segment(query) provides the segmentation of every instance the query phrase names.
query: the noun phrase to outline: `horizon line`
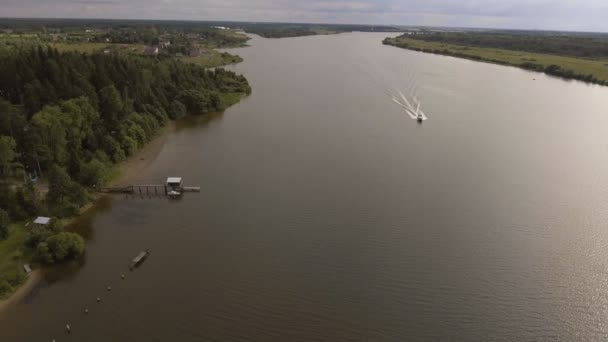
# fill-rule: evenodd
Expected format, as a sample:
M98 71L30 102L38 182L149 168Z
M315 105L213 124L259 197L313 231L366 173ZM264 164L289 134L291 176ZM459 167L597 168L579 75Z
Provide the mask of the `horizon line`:
M229 23L262 24L319 25L350 26L358 26L371 27L378 26L400 28L431 28L454 29L481 30L529 31L532 32L550 32L573 33L581 33L608 34L608 31L563 30L559 29L525 28L489 27L457 26L412 25L404 24L367 24L345 23L313 22L268 21L247 21L239 20L213 19L163 19L121 18L98 18L84 17L80 18L74 17L4 17L0 16L0 20L68 20L95 21L93 20L106 21L147 21L170 22Z

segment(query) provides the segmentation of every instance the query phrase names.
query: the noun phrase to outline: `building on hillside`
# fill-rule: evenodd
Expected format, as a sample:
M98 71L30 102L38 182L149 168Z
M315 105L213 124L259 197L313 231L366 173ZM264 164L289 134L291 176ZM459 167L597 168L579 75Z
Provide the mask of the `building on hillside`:
M159 50L158 46L145 46L143 52L145 55L152 56L158 55L159 51Z
M160 48L165 48L165 49L169 47L170 45L171 47L171 42L168 40L162 40L158 42L160 43L159 44Z
M34 223L34 227L39 228L47 228L50 223L51 219L49 217L45 217L41 216L37 218L36 218L33 223Z

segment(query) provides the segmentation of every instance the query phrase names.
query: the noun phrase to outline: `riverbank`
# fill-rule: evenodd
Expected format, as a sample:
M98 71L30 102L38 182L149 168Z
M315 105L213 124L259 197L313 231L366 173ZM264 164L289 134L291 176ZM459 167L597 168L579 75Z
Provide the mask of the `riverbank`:
M474 47L418 40L401 36L394 38L385 38L383 44L411 50L448 56L490 63L517 67L528 70L542 72L552 76L560 77L566 79L573 79L595 84L608 85L608 60L596 60L536 53L503 49Z
M176 125L175 121L169 121L167 125L158 133L156 137L136 153L116 166L117 170L116 175L108 184L110 186L127 183L132 180L154 161L156 157L160 154L168 136L175 131ZM40 268L35 270L26 277L23 283L15 288L13 293L4 299L0 300L0 315L10 307L21 302L39 283L43 278L44 269ZM77 218L85 214L94 207L95 203L104 195L98 194L94 194L92 200L84 206L80 208L78 215L64 220L64 225L68 226L74 222ZM14 244L23 245L26 238L28 228L23 224L19 224L12 228L20 231L12 233L18 235L15 239ZM15 260L15 267L20 268L22 264L29 260ZM21 247L15 247L17 253Z
M4 312L12 306L21 302L40 282L43 278L43 269L38 269L31 272L28 276L24 283L16 289L11 296L5 299L0 301L0 316L4 314Z

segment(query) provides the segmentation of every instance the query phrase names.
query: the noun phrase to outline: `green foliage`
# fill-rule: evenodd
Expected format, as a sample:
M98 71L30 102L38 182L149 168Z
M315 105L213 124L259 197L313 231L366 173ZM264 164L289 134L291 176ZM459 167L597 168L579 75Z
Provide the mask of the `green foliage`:
M25 244L28 248L33 248L37 246L42 242L44 242L52 235L51 231L45 228L41 228L35 227L30 230L30 231L26 239Z
M0 280L0 299L3 295L4 297L4 294L13 292L13 288L7 280L1 279Z
M40 202L32 184L28 183L22 187L17 187L15 190L6 183L0 183L0 207L7 211L12 220L21 220L35 215L40 212Z
M8 212L3 209L0 208L0 240L6 239L8 236L9 230L10 218Z
M54 215L60 217L67 217L77 214L79 208L87 202L87 195L82 186L72 180L66 170L56 165L51 168L49 175L49 191L47 195L47 202L50 212Z
M169 112L169 115L171 119L178 119L184 117L187 113L187 109L185 105L181 102L177 100L173 100L171 104L171 108Z
M53 254L50 249L47 242L40 242L37 246L37 252L39 260L43 263L48 264L53 264L55 261Z
M17 145L15 140L11 137L7 136L0 136L0 174L4 175L8 174L10 169L13 165L14 160L17 156L16 149Z
M205 113L213 111L220 111L224 109L223 104L219 95L215 92L209 92L193 90L188 90L179 94L178 98L185 106L188 112L192 114L198 114Z
M110 167L103 162L93 157L88 163L82 165L80 172L80 183L86 186L92 186L99 187L105 185L110 179ZM135 144L135 149L137 146Z
M17 160L24 170L44 176L54 164L65 169L70 177L86 186L103 184L105 171L99 160L94 162L94 156L99 150L108 156L110 162L120 162L150 141L169 118L178 118L189 112L200 114L224 109L220 94L235 93L248 94L251 90L245 78L223 69L207 70L201 67L165 58L154 59L128 55L80 54L39 47L31 49L20 49L7 54L0 54L0 92L7 100L0 99L0 112L7 112L6 116L0 114L0 135L10 136L17 144L7 144L4 160Z
M84 254L85 248L84 239L78 234L66 232L61 232L48 238L45 242L40 242L37 247L37 252L40 259L43 263L51 264L78 258Z

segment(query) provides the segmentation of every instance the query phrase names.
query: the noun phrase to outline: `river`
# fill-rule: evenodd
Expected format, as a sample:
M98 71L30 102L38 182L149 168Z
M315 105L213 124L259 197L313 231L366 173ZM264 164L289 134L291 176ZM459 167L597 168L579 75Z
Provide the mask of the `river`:
M0 340L5 341L273 341L550 340L579 341L604 339L608 330L608 88L559 79L519 69L409 51L382 45L383 33L354 33L274 40L254 38L249 47L236 50L245 61L231 68L249 78L254 94L220 115L182 120L147 169L136 177L137 183L160 183L168 176L182 176L186 185L202 187L201 193L187 194L180 200L116 196L106 198L77 223L89 242L84 264L68 266L47 273L45 284L0 319ZM397 91L417 95L429 120L419 125L386 95ZM127 272L128 262L143 248L151 248L151 256L136 272ZM64 333L65 323L72 324L72 335Z

